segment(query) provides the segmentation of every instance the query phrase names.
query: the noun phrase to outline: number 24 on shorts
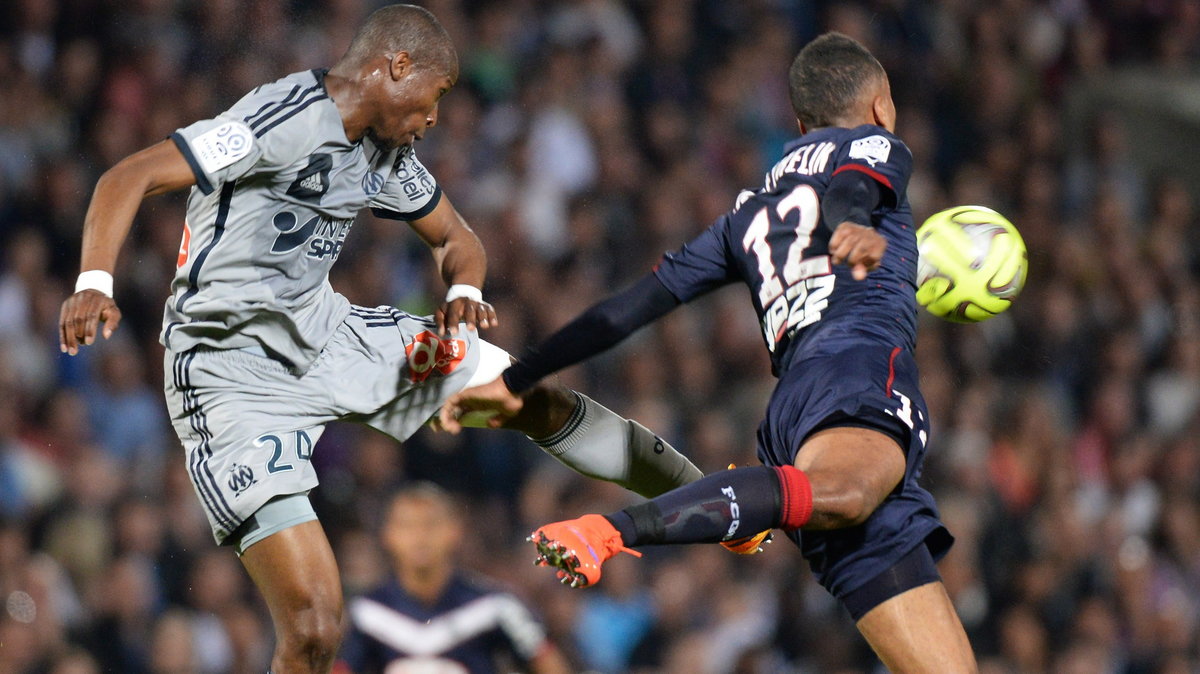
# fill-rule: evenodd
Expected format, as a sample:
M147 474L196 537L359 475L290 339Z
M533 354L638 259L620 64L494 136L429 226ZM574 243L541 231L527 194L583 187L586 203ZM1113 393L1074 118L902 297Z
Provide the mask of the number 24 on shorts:
M268 434L261 436L255 440L255 444L260 447L268 445L274 446L272 455L267 464L267 473L274 473L292 470L296 467L290 462L292 456L301 461L307 461L311 459L313 442L308 434L303 430L297 430L290 434L283 434L292 442L286 442L277 435L273 434ZM285 445L290 445L288 455L285 460Z

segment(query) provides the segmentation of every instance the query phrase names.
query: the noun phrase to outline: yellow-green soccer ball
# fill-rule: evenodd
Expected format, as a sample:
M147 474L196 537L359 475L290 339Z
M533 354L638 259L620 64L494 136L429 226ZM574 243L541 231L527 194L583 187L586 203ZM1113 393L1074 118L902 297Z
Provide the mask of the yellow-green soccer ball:
M919 253L916 300L935 316L957 323L973 323L988 319L1006 310L1024 286L1028 267L1026 246L1016 228L1000 213L982 206L962 206L944 210L929 217L916 232Z

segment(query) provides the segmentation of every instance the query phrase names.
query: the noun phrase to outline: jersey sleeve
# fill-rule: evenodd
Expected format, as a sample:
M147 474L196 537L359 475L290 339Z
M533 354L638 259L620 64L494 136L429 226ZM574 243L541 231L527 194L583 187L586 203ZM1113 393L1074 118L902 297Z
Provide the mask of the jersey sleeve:
M213 119L201 120L177 130L170 137L187 161L196 178L196 186L206 195L221 185L254 173L282 170L307 152L311 131L302 124L283 125L282 123L307 109L311 104L328 97L319 83L306 87L281 81L259 88Z
M417 158L411 147L405 147L398 152L391 171L380 193L373 198L370 204L373 214L383 218L409 221L421 218L433 211L441 200L442 190L433 177Z
M837 175L845 171L858 171L870 177L883 187L883 203L893 208L901 201L906 191L913 167L912 155L906 145L898 138L881 127L863 126L853 130L843 140L837 151L836 162L832 175Z
M736 270L728 245L730 220L728 215L724 215L705 231L676 251L667 253L653 271L658 279L682 304L737 279Z

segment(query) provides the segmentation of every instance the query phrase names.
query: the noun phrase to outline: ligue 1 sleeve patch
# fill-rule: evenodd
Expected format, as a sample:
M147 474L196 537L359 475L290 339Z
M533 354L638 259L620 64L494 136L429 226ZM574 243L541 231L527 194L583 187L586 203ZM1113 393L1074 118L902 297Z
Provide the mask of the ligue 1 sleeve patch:
M201 167L207 174L212 174L235 163L249 154L254 144L254 133L243 123L236 121L229 121L201 134L190 141L189 145Z
M890 156L891 144L888 139L880 135L874 135L853 141L852 140L849 153L849 158L866 160L872 167L878 162L886 162Z

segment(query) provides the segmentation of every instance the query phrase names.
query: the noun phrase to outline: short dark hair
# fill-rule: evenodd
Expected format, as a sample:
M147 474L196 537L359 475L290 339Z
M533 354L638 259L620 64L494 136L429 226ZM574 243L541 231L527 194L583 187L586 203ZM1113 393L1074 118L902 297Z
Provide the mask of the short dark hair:
M403 485L393 495L389 508L394 508L399 503L406 500L418 500L432 503L444 509L453 518L461 521L465 519L466 514L463 505L452 494L437 484L427 481L417 481Z
M863 87L877 77L886 77L886 73L877 59L860 43L841 33L831 32L819 36L804 47L795 58L789 70L789 91L793 109L798 119L808 128L831 126L851 109Z
M382 7L371 14L357 33L343 59L358 64L382 53L407 51L417 67L442 68L448 72L457 69L457 55L449 35L433 14L424 8L407 4L396 4Z

